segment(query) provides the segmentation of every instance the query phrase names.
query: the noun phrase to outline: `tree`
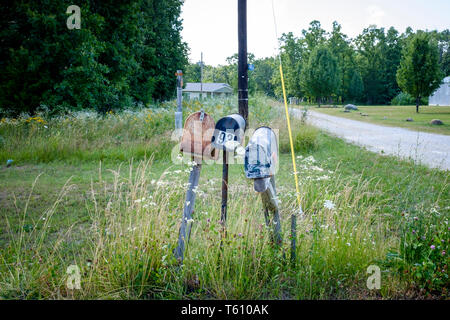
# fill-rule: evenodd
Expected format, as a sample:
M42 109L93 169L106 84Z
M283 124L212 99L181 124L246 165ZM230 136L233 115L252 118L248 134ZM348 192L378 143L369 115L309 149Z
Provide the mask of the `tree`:
M200 62L196 62L198 63L190 63L190 64L186 66L186 70L183 72L184 82L187 83L189 82L198 83L201 81L201 67Z
M277 69L274 68L274 66L276 59L272 58L265 58L261 59L257 59L254 63L255 67L254 71L249 72L249 85L254 83L254 92L260 92L272 97L275 95L273 86L270 81L273 76L273 74Z
M338 87L337 62L327 47L323 45L319 45L311 53L308 63L304 68L302 72L302 84L306 93L310 96L317 98L319 108L323 97L330 96L337 91Z
M350 82L348 92L348 97L352 102L360 101L362 95L364 91L364 85L361 76L359 72L355 70L353 70L352 76Z
M387 104L396 96L400 93L400 89L397 84L396 75L400 62L402 48L401 41L398 31L392 27L387 31L385 36L380 44L381 63L383 72L381 75L381 80L382 86L379 94L383 104Z
M350 83L354 70L354 65L355 65L353 48L350 45L350 41L348 40L346 35L342 33L341 29L342 29L341 25L336 20L333 24L333 29L330 36L328 40L328 45L334 57L336 57L338 66L338 75L339 89L337 93L338 99L339 101L339 97L342 103L349 97Z
M154 100L167 99L174 95L176 84L175 72L187 65L187 46L181 39L182 24L180 19L182 0L165 0L157 1L137 0L133 1L115 0L81 0L76 3L81 9L81 29L68 30L66 23L68 2L56 0L38 0L34 1L11 1L0 11L0 109L10 109L14 115L22 112L33 113L41 104L45 104L52 110L60 106L70 108L92 108L101 111L123 108L135 103L148 103Z
M325 30L321 27L321 23L319 21L315 20L310 23L310 27L306 30L302 30L302 34L306 45L305 46L309 55L312 52L316 47L325 43L327 34Z
M399 86L403 91L408 93L416 99L416 112L419 112L420 99L430 95L439 87L443 77L439 64L439 54L437 44L431 40L429 35L424 32L418 32L409 42L404 49L401 60L399 69L397 73L397 81Z
M305 57L304 40L297 38L291 32L287 34L283 34L280 40L281 42L281 58L283 65L285 78L286 90L288 96L302 97L303 91L300 82L300 76ZM273 76L274 78L272 82L278 84L277 89L277 95L282 96L280 74L278 70L279 66L277 62L276 69Z
M380 93L383 88L383 83L382 79L383 73L383 58L381 54L380 43L384 43L384 29L379 29L374 26L370 26L363 30L362 34L357 37L355 41L358 55L357 58L359 70L360 70L364 85L364 89L365 103L370 104L382 104L383 102L380 98Z

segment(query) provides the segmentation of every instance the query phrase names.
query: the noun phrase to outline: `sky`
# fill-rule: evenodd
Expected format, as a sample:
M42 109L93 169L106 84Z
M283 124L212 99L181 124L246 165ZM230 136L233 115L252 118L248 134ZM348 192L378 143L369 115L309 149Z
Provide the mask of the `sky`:
M310 21L319 20L326 31L331 31L333 21L338 21L342 26L342 31L350 37L356 37L365 28L373 24L382 27L388 28L392 26L402 33L409 26L416 30L439 30L450 29L450 0L314 0L310 1L298 0L273 0L277 24L278 36L283 33L292 32L297 36L301 36L301 30L308 28ZM190 50L189 58L191 62L199 62L202 51L205 64L212 65L226 64L226 58L236 53L238 49L237 28L237 0L185 0L182 10L183 27L182 36L184 41L188 43ZM272 56L277 52L277 44L272 7L272 0L247 0L248 52L255 54L256 58Z

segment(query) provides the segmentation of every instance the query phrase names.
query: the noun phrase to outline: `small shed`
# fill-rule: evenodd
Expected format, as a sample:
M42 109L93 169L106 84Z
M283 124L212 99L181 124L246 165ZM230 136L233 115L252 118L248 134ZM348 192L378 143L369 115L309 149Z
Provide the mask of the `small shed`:
M429 97L429 105L432 106L450 106L450 76L445 78L444 78L443 82L439 88Z
M183 96L188 99L199 99L202 93L202 98L209 97L223 97L231 95L233 92L233 88L229 85L225 83L186 83L186 87L183 90Z

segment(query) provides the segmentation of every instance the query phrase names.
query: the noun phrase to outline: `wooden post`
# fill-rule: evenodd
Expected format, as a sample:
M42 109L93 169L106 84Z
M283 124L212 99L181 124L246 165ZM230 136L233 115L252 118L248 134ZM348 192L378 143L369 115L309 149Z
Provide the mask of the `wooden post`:
M271 178L257 179L254 180L254 187L255 191L261 194L263 205L265 211L265 215L266 225L270 224L269 212L273 212L272 228L273 226L273 236L272 236L274 243L278 246L282 246L281 223L279 213L278 200L276 194L275 180L273 176Z
M182 71L177 69L177 110L175 113L175 129L178 130L182 129L182 88L183 84Z
M225 230L227 215L227 209L228 187L228 169L227 154L228 154L226 150L223 150L223 167L222 188L222 200L221 213L221 217L220 221L222 225L223 236L225 236Z
M291 216L291 261L292 265L295 265L296 257L296 237L297 239L296 233L297 235L296 230L297 214L295 213L294 212Z
M192 215L194 207L196 195L195 191L198 186L201 168L201 164L197 164L193 166L189 179L189 187L187 191L182 220L179 232L178 245L174 252L175 256L178 261L182 263L184 258L184 254L186 245L189 241L191 228L192 224Z
M248 72L247 49L247 0L238 0L238 94L239 114L245 119L246 123L246 129L248 126Z

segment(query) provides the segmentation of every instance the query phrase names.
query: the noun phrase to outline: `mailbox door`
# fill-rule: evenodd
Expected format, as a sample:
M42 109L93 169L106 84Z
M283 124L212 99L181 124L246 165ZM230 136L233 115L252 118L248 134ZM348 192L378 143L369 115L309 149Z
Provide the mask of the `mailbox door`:
M225 150L228 152L233 152L238 145L242 143L245 127L245 120L241 115L237 114L233 114L220 119L218 122L217 121L212 139L212 143L213 147L218 149Z
M209 159L217 160L219 155L217 151L211 146L211 138L215 127L215 123L212 117L205 113L197 112L190 115L186 120L181 141L180 150L185 153L191 154L194 156Z
M275 134L271 128L266 127L262 127L257 129L251 138L247 147L246 148L244 169L247 178L255 179L272 177L276 172L278 161L278 146Z

